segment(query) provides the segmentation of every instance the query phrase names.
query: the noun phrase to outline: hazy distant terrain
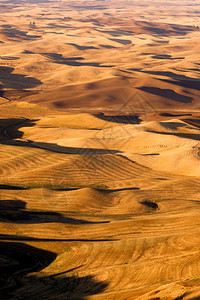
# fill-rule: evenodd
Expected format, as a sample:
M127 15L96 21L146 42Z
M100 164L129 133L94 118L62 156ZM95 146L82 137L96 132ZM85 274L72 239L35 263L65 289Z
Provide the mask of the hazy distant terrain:
M34 0L0 1L0 223L0 299L7 299L119 299L157 300L200 299L200 92L200 57L199 53L200 33L200 4L198 0L190 1L63 1Z

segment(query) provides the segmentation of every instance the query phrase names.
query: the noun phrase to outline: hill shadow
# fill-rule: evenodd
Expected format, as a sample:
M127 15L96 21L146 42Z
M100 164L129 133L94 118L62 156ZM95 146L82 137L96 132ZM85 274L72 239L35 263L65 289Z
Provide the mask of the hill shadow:
M31 95L38 94L39 91L38 90L34 90L18 89L20 90L12 89L9 89L5 90L0 90L0 97L2 97L10 101L18 99L21 99L27 96Z
M191 119L187 118L186 119L182 119L183 121L190 125L200 128L200 119L196 119L192 118Z
M54 238L56 239L50 238L37 238L29 236L8 235L5 234L0 234L0 241L21 241L25 242L32 241L40 243L41 242L88 242L86 243L95 242L103 242L112 241L116 241L119 239L111 239L107 238L103 239L68 239L62 238L64 239Z
M4 185L0 184L0 190L6 189L11 190L26 190L29 188L14 186L8 185Z
M21 53L28 54L36 54L34 52L27 50L25 50Z
M152 41L160 44L169 44L169 41L164 41L158 40L154 40Z
M18 242L4 242L6 241L0 243L0 265L1 269L0 280L0 299L20 299L25 300L27 299L38 300L38 292L43 299L47 299L51 300L56 299L62 300L71 299L82 300L88 296L98 294L104 291L109 283L96 281L93 276L90 275L81 277L67 274L71 272L71 273L82 266L78 266L72 269L68 269L61 273L39 277L36 273L41 271L52 263L56 259L57 255L50 251L44 250Z
M158 79L160 80L164 82L165 82L176 85L186 88L188 88L200 91L200 79L191 78L186 76L184 76L183 79L170 80L168 79Z
M96 222L80 219L68 217L60 213L48 211L49 212L41 211L35 211L25 210L26 206L26 202L21 200L0 200L0 218L1 222L13 223L28 224L51 223L59 223L75 225L88 224L96 224L109 223L109 221L96 221Z
M167 132L161 132L152 130L148 130L148 132L149 132L157 134L169 135L178 137L183 138L189 139L193 140L200 141L200 134L195 134L183 133Z
M73 43L66 43L69 45L73 46L77 49L82 51L83 50L91 50L93 49L96 50L94 49L98 50L99 48L92 46L83 46Z
M104 10L108 9L108 7L101 5L81 5L83 6L79 5L69 5L69 7L77 9L86 10Z
M3 60L18 60L21 58L19 57L5 56L0 56L0 59Z
M167 129L173 130L177 130L177 129L182 127L183 128L191 129L191 127L187 124L179 122L162 122L162 126ZM164 133L166 133L165 131ZM168 132L167 133L168 135Z
M117 154L122 152L118 150L113 150L93 148L87 148L69 147L59 146L58 144L50 143L43 143L28 141L17 141L13 140L11 141L4 141L0 143L0 144L17 146L26 147L37 148L53 152L66 154L77 155L83 155L87 156L96 155L113 154Z
M25 118L11 118L7 119L0 119L0 130L2 135L4 135L4 137L12 140L15 139L22 138L23 134L24 133L18 130L22 127L31 127L35 125L35 122L39 120L40 119L33 119L33 120Z
M130 188L125 188L111 189L107 190L103 189L99 189L100 191L105 193L106 194L118 192L129 191L140 190L140 188L136 187L128 187Z
M192 116L192 114L188 113L183 114L185 113L179 114L165 113L161 113L158 115L166 117L175 117L188 116Z
M105 33L108 34L113 37L128 36L133 35L133 32L132 31L116 30L101 30L97 29L95 30L101 33Z
M169 59L172 60L183 59L186 57L172 57L171 55L161 54L159 55L153 55L152 58L157 59Z
M82 57L72 57L64 58L62 54L54 53L39 53L42 55L48 58L49 59L51 59L53 63L64 64L64 65L80 67L78 66L84 66L101 67L114 67L111 65L102 65L101 63L93 62L81 62L85 59Z
M144 26L143 29L151 32L157 35L170 36L175 35L179 35L183 36L188 34L189 32L194 31L194 29L188 26L189 27L184 27L184 28L176 26L172 26L172 28L170 29L161 28L157 27L149 26Z
M108 49L116 49L116 47L111 45L98 44L100 45L98 46Z
M26 139L28 140L20 140L20 138L23 138L23 132L19 130L22 127L30 127L34 126L36 121L38 121L38 119L4 119L0 121L6 124L10 124L1 128L1 133L6 139L2 141L1 140L1 144L7 145L11 145L25 147L38 148L54 152L67 154L80 155L93 155L114 154L121 153L121 151L117 150L104 149L92 148L85 148L71 147L61 146L55 143L36 142Z
M168 82L174 84L176 84L176 81L181 81L186 83L186 86L184 83L183 87L186 87L187 83L189 83L189 86L187 87L192 87L190 85L191 82L197 82L197 86L198 85L199 79L194 78L183 75L182 74L180 75L170 71L155 71L143 70L140 68L132 68L128 70L149 74L162 76L169 77L171 79L176 79L172 81L173 80L168 81L168 79L160 79L159 77L159 80ZM148 55L148 53L144 54L147 55Z
M13 74L13 73L15 69L12 67L0 66L0 83L1 81L0 88L0 92L2 88L9 88L19 90L26 88L32 88L42 84L43 83L39 80L35 78L26 76L27 75L19 74Z
M83 155L87 156L96 155L113 154L117 154L122 152L119 150L115 150L96 148L87 148L71 147L61 146L55 143L54 143L35 142L30 140L25 141L15 140L8 140L6 141L2 141L1 144L12 145L22 147L26 147L37 148L53 152L66 154L77 155Z
M109 38L109 40L116 42L120 44L125 45L132 44L132 41L130 40L123 39Z
M109 122L113 122L123 124L137 124L141 123L142 120L140 119L138 115L122 115L108 116L103 114L105 113L102 113L98 114L94 114L94 116L102 120Z
M154 202L145 200L146 201L141 201L140 203L150 208L152 208L156 210L157 208L158 210L158 204Z
M48 23L47 25L49 25L44 27L45 28L51 28L55 29L56 28L69 29L73 29L77 28L69 25L64 25L52 23ZM45 19L43 18L37 18L40 19Z
M16 29L11 27L12 28L5 28L1 30L1 33L5 35L6 37L11 38L16 38L26 40L32 40L37 39L42 37L38 35L27 35L28 32Z
M191 103L193 100L193 98L188 96L185 96L174 91L170 89L164 89L155 87L143 86L141 87L136 88L138 89L148 93L159 96L164 97L171 100L183 103Z

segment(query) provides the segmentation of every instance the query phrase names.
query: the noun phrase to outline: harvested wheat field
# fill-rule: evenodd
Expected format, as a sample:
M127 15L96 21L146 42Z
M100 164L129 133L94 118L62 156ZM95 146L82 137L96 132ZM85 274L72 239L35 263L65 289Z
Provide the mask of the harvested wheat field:
M200 4L198 0L123 1L93 0L89 1L19 0L0 0L0 253L0 299L45 300L133 300L200 300L200 57L199 53L200 37Z

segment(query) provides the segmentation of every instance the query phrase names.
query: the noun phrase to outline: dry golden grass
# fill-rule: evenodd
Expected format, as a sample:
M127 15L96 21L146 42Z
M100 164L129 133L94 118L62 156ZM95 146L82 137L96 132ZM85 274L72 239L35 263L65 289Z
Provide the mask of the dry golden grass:
M64 299L171 300L186 299L195 300L200 298L200 253L199 249L200 197L200 131L199 101L200 97L199 58L199 16L200 6L198 1L154 1L109 2L105 1L75 2L59 1L35 2L9 2L1 0L0 5L0 231L0 256L1 278L0 299Z

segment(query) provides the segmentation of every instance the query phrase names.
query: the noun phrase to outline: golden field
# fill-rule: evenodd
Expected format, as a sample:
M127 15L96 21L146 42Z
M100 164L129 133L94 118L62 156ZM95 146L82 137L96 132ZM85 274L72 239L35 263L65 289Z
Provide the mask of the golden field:
M54 1L42 0L6 1L0 0L0 7L0 223L0 299L58 299L159 300L200 300L200 143L200 58L199 53L200 31L200 1L116 1Z

